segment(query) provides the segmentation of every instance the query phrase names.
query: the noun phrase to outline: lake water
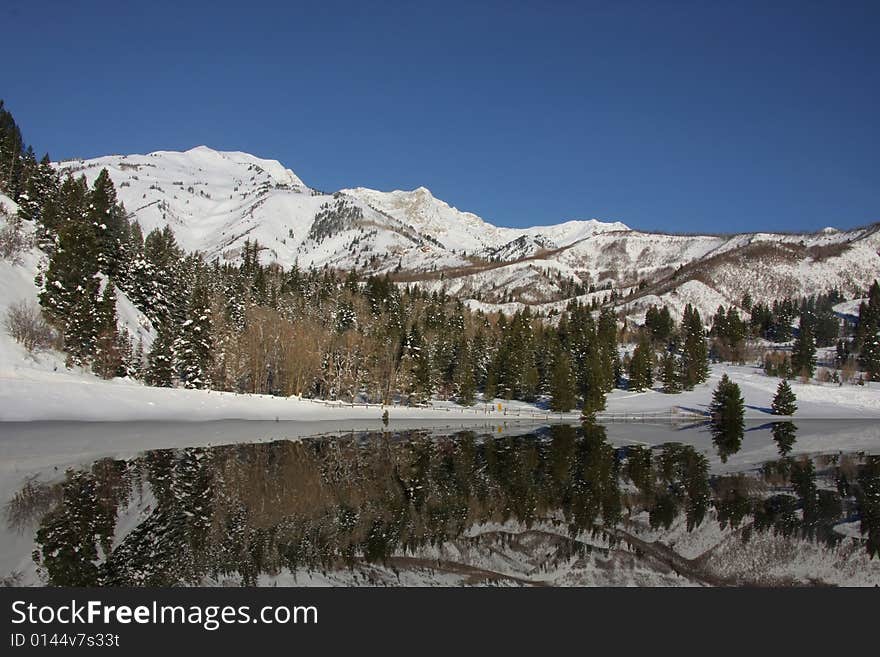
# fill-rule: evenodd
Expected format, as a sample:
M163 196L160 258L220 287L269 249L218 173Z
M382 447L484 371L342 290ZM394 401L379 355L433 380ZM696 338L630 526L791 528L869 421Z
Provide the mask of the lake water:
M639 424L414 426L356 433L335 425L316 428L295 423L33 423L0 425L5 528L3 573L10 584L97 585L311 584L370 585L581 585L880 584L880 428L873 422L808 421L747 425L742 435L717 436L704 424Z

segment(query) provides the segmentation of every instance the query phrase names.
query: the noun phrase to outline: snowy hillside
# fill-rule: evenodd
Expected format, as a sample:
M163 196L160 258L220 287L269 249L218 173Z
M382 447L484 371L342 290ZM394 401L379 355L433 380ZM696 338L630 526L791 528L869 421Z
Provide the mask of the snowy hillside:
M620 222L574 221L522 229L497 226L434 197L428 189L385 192L358 187L328 195L314 190L281 163L238 152L221 152L202 146L183 152L160 151L146 155L125 155L59 163L58 168L92 180L106 167L129 214L147 231L170 224L183 248L202 251L209 259L236 260L246 239L263 245L262 260L287 265L320 266L393 274L400 283L416 283L462 297L475 307L510 313L528 303L544 311L558 310L572 296L586 297L587 288L603 290L609 285L621 294L617 304L630 316L637 319L651 303L671 303L679 313L681 303L692 302L705 317L721 305L739 304L746 291L757 301L840 288L847 294L856 294L880 276L880 233L877 225L852 231L827 229L811 234L670 235L633 230ZM626 295L641 284L634 296Z
M5 328L0 331L0 387L21 393L22 387L32 383L37 390L46 390L46 383L50 381L83 382L93 383L97 380L87 369L77 368L69 372L65 366L66 356L63 352L50 348L31 354L22 345L15 341ZM28 248L16 263L6 259L0 259L0 317L7 318L10 307L21 305L37 309L39 289L35 281L45 255L38 248ZM121 290L116 288L118 328L127 330L135 345L139 343L148 350L156 334L150 322ZM4 195L0 194L0 229L18 210L17 205ZM17 403L13 401L0 414L0 419L7 419L8 409L20 404L20 398ZM29 238L33 230L33 225L23 221L23 229Z

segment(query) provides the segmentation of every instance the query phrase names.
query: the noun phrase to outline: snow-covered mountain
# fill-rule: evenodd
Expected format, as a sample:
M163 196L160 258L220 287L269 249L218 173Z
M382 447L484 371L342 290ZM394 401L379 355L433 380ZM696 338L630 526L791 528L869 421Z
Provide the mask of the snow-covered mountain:
M170 224L180 244L188 250L200 250L208 259L236 260L246 239L264 246L263 259L288 265L317 266L387 270L399 265L406 268L431 267L441 257L443 266L465 263L437 248L411 228L354 197L340 193L328 195L309 188L294 173L275 160L263 160L241 152L221 152L202 146L183 152L160 151L144 155L111 156L82 161L66 161L57 166L63 171L86 176L90 183L105 167L115 183L119 199L145 232Z
M880 225L849 231L827 229L811 234L674 235L636 231L622 223L587 220L521 229L498 226L434 197L428 189L383 192L359 187L326 194L311 188L281 163L238 152L221 152L202 146L183 152L160 151L144 155L123 155L59 163L59 169L92 180L106 167L128 212L147 231L170 224L183 247L225 260L237 260L245 240L258 241L264 248L262 259L286 265L323 266L393 274L399 280L453 293L484 309L510 311L528 303L548 312L562 307L575 290L600 289L582 298L606 297L608 284L623 294L617 305L636 318L652 303L669 303L679 311L689 301L707 315L721 304L738 304L747 291L754 300L812 293L836 287L855 294L880 275Z

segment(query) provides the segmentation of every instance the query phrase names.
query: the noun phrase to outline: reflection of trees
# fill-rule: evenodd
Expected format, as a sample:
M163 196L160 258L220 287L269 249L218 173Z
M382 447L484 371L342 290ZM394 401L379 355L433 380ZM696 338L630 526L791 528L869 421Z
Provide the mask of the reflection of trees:
M638 447L612 448L601 426L586 424L580 428L559 426L531 436L495 437L465 433L438 439L415 433L394 437L384 433L365 437L154 451L128 462L103 460L88 470L73 472L56 489L58 502L43 516L37 533L38 559L52 585L170 585L232 575L253 584L261 573L275 574L281 569L331 569L365 560L375 562L459 538L473 525L514 521L529 527L546 520L566 522L573 538L582 532L601 532L620 523L623 516L647 510L652 528L668 528L682 515L689 531L703 522L712 503L723 526L739 527L751 515L757 529L831 539L831 526L842 515L841 496L818 486L811 461L784 459L765 468L763 487L785 483L789 491L766 496L755 477L717 477L709 481L707 459L689 446L671 444L656 448ZM877 545L877 463L861 468L857 486L863 527ZM155 503L120 543L113 545L118 517L142 486L150 490Z
M880 456L867 456L866 461L860 469L855 487L855 497L858 502L861 516L860 525L861 534L866 536L868 553L873 557L880 556Z
M797 426L792 422L773 422L771 429L773 440L776 442L780 456L785 456L790 453L796 440Z
M722 463L726 463L729 457L737 453L741 448L743 433L742 429L736 426L729 426L712 424L712 438L719 457Z

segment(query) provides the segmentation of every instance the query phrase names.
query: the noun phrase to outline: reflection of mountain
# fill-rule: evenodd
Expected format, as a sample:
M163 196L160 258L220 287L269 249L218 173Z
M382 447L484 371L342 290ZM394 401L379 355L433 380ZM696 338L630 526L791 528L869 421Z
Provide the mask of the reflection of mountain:
M844 519L859 518L868 549L848 550L846 559L864 560L878 553L880 457L843 458L816 466L811 460L784 459L767 465L759 476L732 475L710 478L705 458L688 445L612 448L600 427L588 425L581 428L559 426L538 434L497 438L464 433L436 440L417 433L391 437L387 434L148 452L130 461L101 460L54 486L28 485L10 506L10 518L24 526L30 513L40 519L36 536L38 561L50 585L166 585L233 580L250 584L292 573L333 583L385 583L724 584L762 581L733 555L721 564L713 560L730 540L740 544L757 530L750 544L760 546L769 541L800 541L829 558L845 539L834 527ZM697 554L687 546L691 536L709 540ZM816 483L835 482L836 491Z

